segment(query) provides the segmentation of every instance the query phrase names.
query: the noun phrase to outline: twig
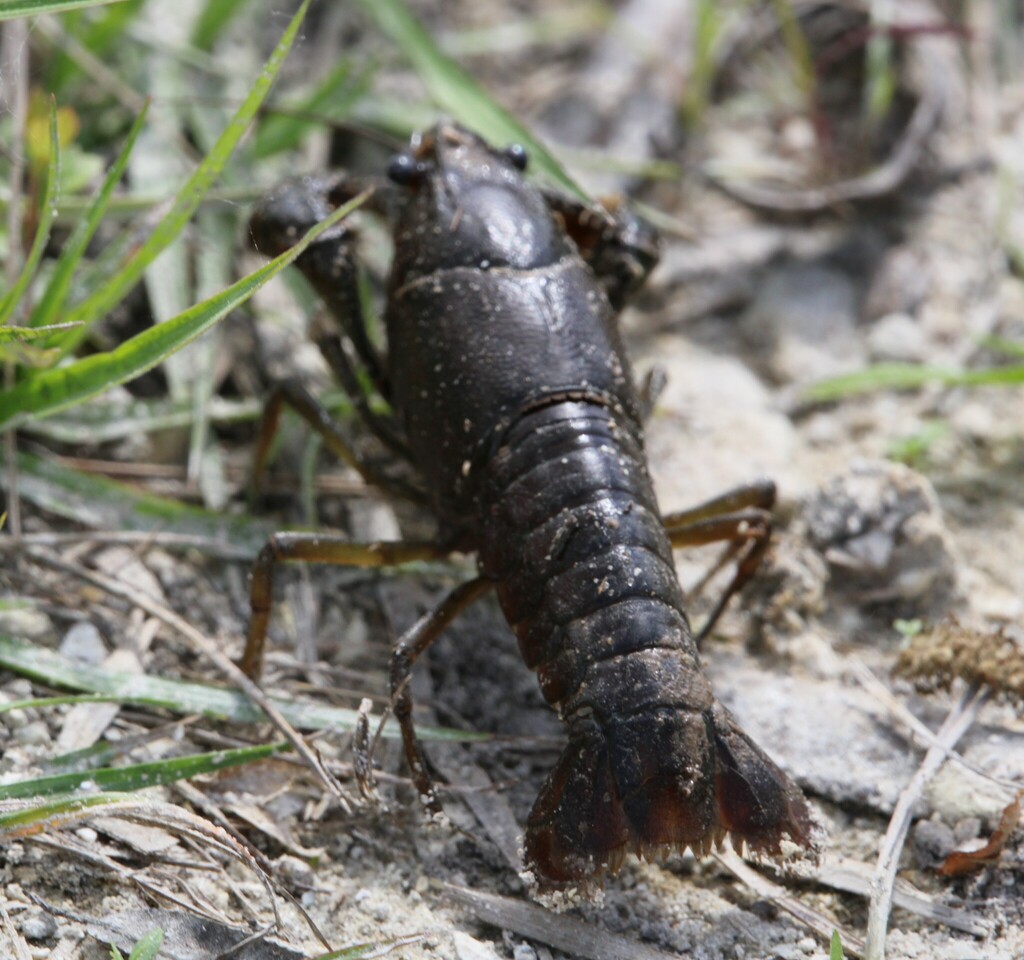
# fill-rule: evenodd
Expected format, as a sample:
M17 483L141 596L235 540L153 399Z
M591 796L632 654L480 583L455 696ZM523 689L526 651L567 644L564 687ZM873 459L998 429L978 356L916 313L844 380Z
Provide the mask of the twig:
M601 928L578 918L552 912L538 905L521 900L464 888L446 883L443 888L448 897L465 907L481 921L549 945L572 955L590 960L672 960L677 954L669 954L652 946Z
M917 164L928 140L938 128L944 111L954 99L950 89L949 66L929 38L949 32L944 25L924 30L916 26L903 27L894 23L889 25L890 35L921 36L925 39L917 46L923 75L921 94L903 134L885 161L863 175L820 187L783 191L753 183L731 183L712 176L710 182L728 195L753 208L773 212L820 212L845 203L874 199L889 194L900 186ZM925 23L943 20L932 3L926 0L922 3L905 4L904 15L915 15ZM868 11L869 5L863 0L857 0L851 6Z
M991 690L972 684L952 709L937 734L937 743L929 749L913 779L902 792L891 817L871 883L865 952L865 960L885 960L885 939L891 906L897 867L914 809L926 786L946 760L947 754L974 722L980 709L990 696Z
M929 87L915 108L904 134L891 154L881 165L860 176L820 187L783 191L754 183L735 183L710 175L708 181L724 193L750 207L771 212L819 212L846 203L877 198L892 192L904 181L917 163L926 142L938 126L944 103L944 95Z
M991 931L990 925L974 913L956 909L924 893L902 878L897 878L893 891L893 902L895 906L951 928L979 937L987 936ZM870 897L874 865L861 861L846 858L826 857L818 867L813 877L814 882L829 888L855 894L866 898Z
M843 930L835 920L804 904L789 894L785 888L764 876L749 865L731 848L712 853L713 858L761 897L772 902L821 937L825 942L829 942L833 931L839 929L844 949L851 956L863 956L864 942L848 931Z
M230 682L263 711L270 721L292 745L346 813L351 813L352 807L340 784L324 765L319 756L284 717L254 681L217 648L216 644L182 618L142 591L93 571L78 564L70 563L46 550L31 547L25 553L34 560L46 566L88 581L111 595L121 597L159 619L183 636L199 654L209 659Z
M229 949L218 954L216 960L225 960L236 955L255 942L263 940L275 930L273 923L255 931L247 937L241 940Z
M7 254L5 274L8 290L13 289L23 260L22 239L22 219L28 104L29 60L28 28L26 20L20 19L5 24L0 52L0 69L10 92L6 98L12 126L9 154L11 171L10 196L7 213ZM21 517L18 483L16 432L12 428L4 433L3 443L7 474L7 520L11 533L18 535L21 531ZM15 370L13 361L9 360L4 363L3 377L4 389L9 390L14 386ZM18 307L10 315L10 323L18 322Z
M300 914L313 934L329 953L333 948L331 943L298 899L276 877L274 867L269 858L249 842L233 825L217 804L188 781L180 781L172 785L190 804L202 811L206 818L217 824L251 854L270 879L279 894L290 903Z
M14 960L32 960L30 951L25 941L17 931L14 926L7 911L5 902L0 898L0 916L3 922L4 931L14 953Z
M935 734L902 703L871 670L862 660L855 657L849 660L849 666L854 676L868 692L883 704L890 712L896 721L905 725L908 729L912 739L916 738L926 747L937 746L946 750ZM956 762L972 773L1007 790L1007 803L1021 787L1020 783L990 774L968 760L955 750L947 750L946 757Z

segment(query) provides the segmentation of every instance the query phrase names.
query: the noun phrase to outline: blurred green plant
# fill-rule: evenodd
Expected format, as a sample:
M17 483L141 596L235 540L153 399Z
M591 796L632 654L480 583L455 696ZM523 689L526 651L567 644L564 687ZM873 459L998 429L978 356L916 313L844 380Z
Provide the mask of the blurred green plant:
M163 943L163 931L157 928L145 934L131 950L128 960L155 960ZM111 960L125 960L116 946L111 946Z
M890 459L918 469L926 465L933 447L937 442L950 433L950 425L944 420L931 420L921 424L920 428L910 435L892 440L889 444L886 455Z
M82 10L89 7L101 6L124 2L124 0L5 0L0 7L0 21L42 15Z
M906 390L919 388L933 383L948 387L1017 386L1024 384L1024 364L1010 364L973 370L904 363L884 363L870 366L863 370L817 382L803 391L803 400L810 402L829 402L855 395L890 389ZM1018 356L1024 355L1024 343L1000 340L983 341L993 347L998 344L1002 353Z

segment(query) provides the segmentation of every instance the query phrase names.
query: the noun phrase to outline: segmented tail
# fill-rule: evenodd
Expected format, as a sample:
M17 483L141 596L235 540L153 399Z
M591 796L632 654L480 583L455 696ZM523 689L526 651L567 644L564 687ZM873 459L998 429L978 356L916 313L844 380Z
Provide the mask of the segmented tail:
M813 848L813 818L799 789L749 737L718 701L701 713L670 708L652 708L600 727L593 719L576 722L570 734L570 742L544 786L528 820L526 832L526 864L544 885L588 887L604 874L618 870L628 852L652 860L690 848L698 857L706 854L729 833L734 843L766 857L782 857L784 840L809 850Z

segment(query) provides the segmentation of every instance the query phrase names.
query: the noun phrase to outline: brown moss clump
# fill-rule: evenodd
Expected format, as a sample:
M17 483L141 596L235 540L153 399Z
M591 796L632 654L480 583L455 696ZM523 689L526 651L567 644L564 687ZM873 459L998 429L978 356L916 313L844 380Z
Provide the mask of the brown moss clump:
M910 678L921 688L948 687L954 678L959 677L971 683L983 684L1024 703L1024 645L1001 629L994 631L982 631L963 626L954 618L949 618L930 631L916 635L900 656L895 669L896 674Z

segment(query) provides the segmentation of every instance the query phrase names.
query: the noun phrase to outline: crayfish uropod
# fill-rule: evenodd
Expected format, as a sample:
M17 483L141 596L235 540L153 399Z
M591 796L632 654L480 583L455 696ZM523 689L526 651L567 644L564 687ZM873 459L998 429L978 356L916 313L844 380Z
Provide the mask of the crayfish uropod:
M368 425L410 460L423 485L416 491L435 511L442 531L435 543L352 544L326 535L278 535L264 548L254 574L248 669L257 670L268 617L273 564L290 559L372 566L443 555L451 547L477 551L479 576L460 586L402 637L392 659L392 694L414 780L430 811L441 810L412 721L408 677L414 660L468 604L493 587L526 661L568 728L569 741L529 815L525 832L526 863L542 887L590 887L631 853L650 858L687 848L704 855L727 834L759 854L782 857L787 840L797 848L812 848L813 820L801 792L717 701L699 663L672 557L672 547L729 539L738 557L735 580L715 611L751 575L767 545L774 486L764 482L737 489L695 509L662 517L645 462L640 400L619 334L616 314L658 260L653 232L623 210L607 211L543 192L524 178L525 151L497 150L461 127L444 123L421 135L393 161L375 202L394 217L394 258L386 297L387 358L376 357L359 315L351 232L343 226L323 237L297 261L342 327L318 334L326 358L346 385L357 357L395 413ZM288 182L263 202L253 219L253 234L262 250L273 254L367 183L345 176ZM364 468L309 396L294 386L283 395L357 468Z

